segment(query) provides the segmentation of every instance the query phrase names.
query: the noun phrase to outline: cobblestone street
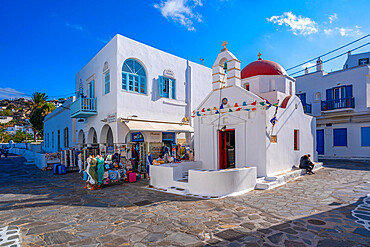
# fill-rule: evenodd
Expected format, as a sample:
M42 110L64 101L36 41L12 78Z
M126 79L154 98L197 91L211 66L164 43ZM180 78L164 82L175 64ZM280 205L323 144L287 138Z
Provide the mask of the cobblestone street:
M149 190L146 181L109 187L94 191L83 189L84 184L77 173L56 176L50 171L43 172L32 166L26 166L21 156L11 156L6 160L0 158L0 246L19 246L19 240L22 246L184 246L329 246L370 246L370 198L365 196L370 195L370 164L356 162L324 162L325 167L312 176L305 176L283 186L267 191L252 191L241 196L210 200L202 200Z

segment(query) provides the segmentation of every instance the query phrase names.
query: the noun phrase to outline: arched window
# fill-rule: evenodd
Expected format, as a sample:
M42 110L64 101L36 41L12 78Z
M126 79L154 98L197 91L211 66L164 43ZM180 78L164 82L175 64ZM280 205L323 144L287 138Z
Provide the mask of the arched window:
M124 63L122 69L122 89L124 90L146 94L146 83L147 85L146 77L146 73L144 68L138 61L131 59L127 59Z

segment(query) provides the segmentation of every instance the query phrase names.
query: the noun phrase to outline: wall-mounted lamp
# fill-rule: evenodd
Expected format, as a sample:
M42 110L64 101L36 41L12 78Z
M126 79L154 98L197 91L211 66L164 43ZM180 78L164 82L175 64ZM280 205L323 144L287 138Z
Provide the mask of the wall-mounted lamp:
M221 129L221 131L225 131L226 129L226 125L224 125Z

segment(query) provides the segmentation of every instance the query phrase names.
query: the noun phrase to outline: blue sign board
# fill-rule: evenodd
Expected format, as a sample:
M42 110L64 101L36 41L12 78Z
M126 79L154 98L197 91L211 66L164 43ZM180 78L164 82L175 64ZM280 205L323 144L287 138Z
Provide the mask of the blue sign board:
M137 132L135 133L131 133L131 141L134 142L142 142L144 141L144 137L142 133L141 132Z

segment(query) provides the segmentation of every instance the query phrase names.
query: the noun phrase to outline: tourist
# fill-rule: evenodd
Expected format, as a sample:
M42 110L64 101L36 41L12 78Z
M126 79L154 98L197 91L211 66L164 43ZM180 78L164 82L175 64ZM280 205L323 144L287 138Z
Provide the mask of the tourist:
M308 173L310 175L314 174L314 172L312 170L314 166L314 165L310 160L310 154L309 154L302 156L300 160L299 168L302 169L306 169L306 173Z

